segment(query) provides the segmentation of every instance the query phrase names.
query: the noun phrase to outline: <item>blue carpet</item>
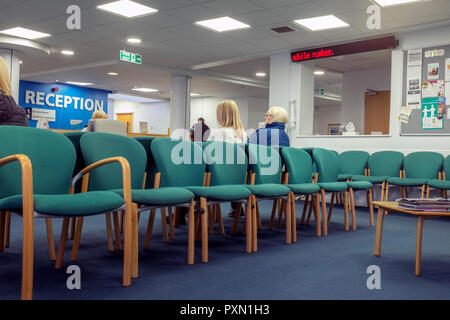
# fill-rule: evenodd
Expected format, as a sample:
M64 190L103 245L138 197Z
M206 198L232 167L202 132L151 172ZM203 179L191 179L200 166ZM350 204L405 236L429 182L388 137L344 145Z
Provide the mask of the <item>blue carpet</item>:
M422 277L414 276L416 229L417 221L414 217L392 214L385 217L381 257L373 256L375 228L369 226L369 211L363 207L357 207L358 231L345 232L342 206L335 208L327 237L316 238L314 218L309 226L298 226L298 242L286 246L284 229L267 230L272 203L262 201L260 205L263 230L259 232L258 253L245 254L245 237L240 233L234 236L229 235L233 219L226 216L228 205L222 207L227 235L223 236L216 231L209 238L209 264L201 263L201 249L200 242L196 244L196 265L190 266L186 265L187 247L187 230L185 226L175 229L175 239L166 244L162 241L161 222L157 215L150 250L142 250L148 215L141 215L140 232L140 279L134 279L131 287L125 288L121 286L122 268L122 252L111 253L106 248L105 216L89 217L85 219L79 257L76 263L81 269L81 290L68 290L66 269L70 264L71 241L68 242L63 268L56 271L48 256L44 219L35 220L35 238L34 299L155 299L168 300L177 299L200 300L223 299L227 300L258 299L440 299L450 299L450 220L442 219L426 220L424 227L422 257ZM20 297L21 243L21 218L14 216L12 220L11 247L0 254L1 275L0 299L16 299ZM365 284L369 275L365 272L369 265L378 265L381 269L381 290L369 290ZM54 220L55 239L59 239L61 220ZM297 218L301 216L302 202L297 204ZM244 226L241 218L240 232Z

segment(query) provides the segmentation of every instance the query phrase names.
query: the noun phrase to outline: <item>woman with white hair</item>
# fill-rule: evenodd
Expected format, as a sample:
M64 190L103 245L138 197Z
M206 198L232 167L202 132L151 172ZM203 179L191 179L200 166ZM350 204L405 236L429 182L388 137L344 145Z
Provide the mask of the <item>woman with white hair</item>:
M14 99L11 95L11 88L8 68L4 59L0 56L0 125L9 125L24 126L28 126L28 122L27 117L25 110L21 107L17 105Z
M275 106L270 108L265 115L265 127L257 130L254 134L249 137L249 143L254 144L260 144L270 146L289 146L290 144L289 138L285 131L285 125L288 121L288 114L284 108Z

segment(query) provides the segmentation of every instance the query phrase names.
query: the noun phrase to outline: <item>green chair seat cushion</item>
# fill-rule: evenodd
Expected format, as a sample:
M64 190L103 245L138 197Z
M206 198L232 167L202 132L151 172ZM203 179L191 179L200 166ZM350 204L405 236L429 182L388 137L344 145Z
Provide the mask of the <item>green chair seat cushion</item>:
M345 181L349 179L352 179L352 174L348 173L341 173L340 175L339 173L337 177L338 181Z
M324 182L322 183L318 183L320 188L328 192L339 192L344 191L348 189L348 186L346 182Z
M190 186L184 187L188 190L193 193L196 198L202 197L208 200L217 201L234 201L246 199L250 197L251 193L247 187L243 185L222 185L220 186L203 187L195 186Z
M277 184L260 184L258 185L249 185L245 186L251 191L251 193L257 197L261 198L270 197L277 197L284 196L288 195L291 191L288 187L283 185Z
M194 198L194 194L188 190L183 188L175 187L162 187L164 188L148 189L132 189L132 201L139 204L150 205L171 205L185 203L190 201ZM123 197L123 189L116 189L111 191L116 193Z
M355 190L365 190L370 189L374 186L373 185L371 182L367 181L349 181L351 182L346 182L349 187Z
M310 183L305 183L303 184L291 184L285 185L295 194L312 194L320 191L320 188L318 184Z
M56 216L84 216L93 215L115 210L123 205L124 201L122 197L115 193L107 191L92 191L92 192L58 195L34 195L34 211L41 214ZM22 195L14 195L0 200L0 211L9 211L20 212L22 209Z
M373 184L380 184L388 180L389 178L389 176L367 176L359 175L356 175L352 176L352 181L368 181L372 183Z
M450 190L450 181L442 180L433 179L433 180L428 181L428 185L431 187L444 190Z
M423 179L403 178L389 178L387 182L390 184L394 185L403 186L422 186L427 184L430 179Z

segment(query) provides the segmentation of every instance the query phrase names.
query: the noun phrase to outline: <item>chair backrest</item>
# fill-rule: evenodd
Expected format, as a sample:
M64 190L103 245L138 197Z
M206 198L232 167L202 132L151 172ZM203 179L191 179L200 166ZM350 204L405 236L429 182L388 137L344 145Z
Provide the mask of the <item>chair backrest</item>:
M127 129L126 124L118 120L106 119L91 119L88 123L88 130L86 131L93 132L100 132L116 134L124 136L127 136Z
M443 166L445 174L445 180L450 181L450 155L446 157L444 161L444 166Z
M348 174L361 175L365 175L365 170L367 166L369 155L369 153L364 151L358 151L348 151L344 152L339 155L340 161L340 173Z
M63 133L72 143L75 149L76 153L76 160L73 175L74 176L82 170L86 165L81 151L80 142L81 137L83 136L85 132L65 132L67 133ZM75 192L80 192L81 190L81 180L76 184L75 188Z
M403 166L404 154L400 152L396 151L380 151L374 153L370 155L368 162L368 166L370 170L370 176L378 176L399 177L399 173Z
M313 149L313 158L315 163L316 163L318 175L318 182L336 182L339 171L340 165L340 161L339 157L335 151L318 148Z
M133 138L138 141L144 148L146 152L147 156L147 163L145 171L147 174L145 187L146 189L150 189L154 187L154 178L157 171L157 169L156 164L151 151L151 144L155 137L135 137L137 138Z
M88 132L83 135L80 141L82 152L87 165L89 165L104 159L114 157L124 157L129 163L131 171L131 185L133 189L141 189L147 162L147 157L144 147L135 139L119 135L107 133L93 132ZM90 173L89 182L89 190L104 190L123 189L122 169L119 163L111 163L96 169Z
M282 166L283 165L279 150L279 147L253 144L248 144L248 155L249 159L250 169L255 175L255 184L262 184L273 183L277 184L281 183Z
M151 145L151 150L158 170L161 174L161 178L160 187L202 186L203 182L206 165L203 159L203 152L201 143L179 140L171 140L171 138L156 138Z
M76 155L74 147L68 138L61 134L47 130L18 126L0 126L0 159L15 154L23 154L29 157L31 161L33 170L33 189L35 194L65 194L69 193L72 176L76 159ZM21 172L19 162L13 162L0 167L0 198L22 193L21 180Z
M297 148L290 147L286 147L282 149L282 158L285 165L285 169L289 174L288 183L295 184L310 183L312 174L312 161L311 157L308 152Z
M207 171L211 173L210 186L234 184L245 184L246 175L248 168L248 160L244 149L240 145L231 143L214 141L204 146L204 156L207 166Z
M441 153L431 152L415 152L410 154L405 157L404 162L405 178L432 179L437 179L439 175L439 172L442 168L444 158Z

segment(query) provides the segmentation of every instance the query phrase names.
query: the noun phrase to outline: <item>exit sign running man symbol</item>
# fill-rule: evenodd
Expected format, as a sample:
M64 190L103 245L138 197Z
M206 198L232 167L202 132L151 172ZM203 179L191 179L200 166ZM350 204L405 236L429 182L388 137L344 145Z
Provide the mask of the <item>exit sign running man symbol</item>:
M142 56L138 54L131 53L124 50L121 50L120 53L120 60L122 61L126 61L131 63L142 64Z

